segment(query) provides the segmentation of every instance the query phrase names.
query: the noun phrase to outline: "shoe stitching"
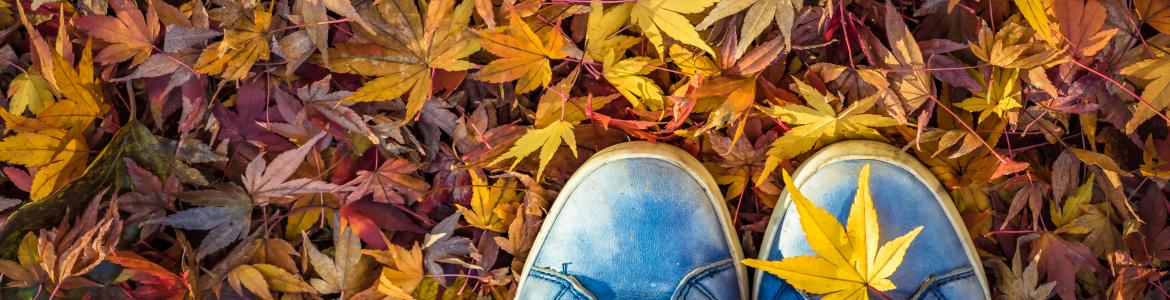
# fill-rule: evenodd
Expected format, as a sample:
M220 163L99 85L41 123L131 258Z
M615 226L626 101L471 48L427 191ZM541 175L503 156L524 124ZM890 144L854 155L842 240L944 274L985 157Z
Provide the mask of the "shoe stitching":
M973 267L963 267L941 274L941 277L935 277L939 275L932 275L927 278L919 289L910 299L921 299L925 297L925 295L930 294L939 299L946 299L941 293L940 288L957 281L961 280L968 279L975 275Z
M945 297L939 289L936 288L931 290L932 295L937 299L946 299Z
M539 270L533 270L537 272L530 273L532 276L545 281L553 284L560 288L560 289L554 299L559 299L560 297L568 288L567 284L559 280L560 278L553 276L545 274Z
M697 289L705 296L709 299L717 299L717 297L705 286L699 283L703 280L709 278L734 266L733 260L728 259L713 263L718 265L702 271L690 278L685 279L685 283L682 283L682 288L681 292L676 299L684 299L690 294L692 290Z
M717 299L715 295L704 286L701 284L695 284L691 285L693 286L692 290L695 289L699 290L703 295L707 297L707 299L713 299L711 300Z
M551 269L540 267L534 267L530 275L537 278L547 281L556 285L561 289L553 299L558 299L567 291L571 293L577 299L589 299L589 297L580 291L576 290L571 283L567 282L566 279L550 273ZM564 276L570 276L566 274L561 274Z
M710 278L721 272L722 272L732 267L734 264L729 261L730 260L725 260L722 265L706 270L697 276L692 281L687 283L696 287L708 297L708 299L717 299L714 294L705 286L700 283L703 279Z

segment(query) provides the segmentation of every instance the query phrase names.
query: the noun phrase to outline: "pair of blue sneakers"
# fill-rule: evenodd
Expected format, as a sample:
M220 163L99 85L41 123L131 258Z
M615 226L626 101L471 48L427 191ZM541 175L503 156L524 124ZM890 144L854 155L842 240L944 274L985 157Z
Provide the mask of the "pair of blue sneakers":
M517 294L517 299L808 299L817 297L795 289L776 276L758 271L752 276L741 262L744 258L728 209L713 178L695 158L678 148L646 142L628 142L599 151L571 177L550 210L527 258ZM950 198L936 178L918 160L890 145L867 141L847 141L831 145L811 156L793 175L795 187L818 207L825 209L844 223L858 185L858 176L863 166L870 165L869 183L880 226L884 232L906 232L923 225L922 231L910 246L901 267L889 278L898 287L881 295L897 299L988 299L990 293L976 251ZM798 213L785 191L770 220L759 255L760 260L780 260L787 256L814 255L801 228ZM882 236L882 244L893 238Z

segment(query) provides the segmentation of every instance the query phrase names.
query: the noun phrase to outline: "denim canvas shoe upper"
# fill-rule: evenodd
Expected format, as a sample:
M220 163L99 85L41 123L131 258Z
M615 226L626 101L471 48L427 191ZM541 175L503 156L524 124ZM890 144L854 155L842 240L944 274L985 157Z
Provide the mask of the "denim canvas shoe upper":
M908 248L901 265L890 278L898 288L884 292L893 299L985 299L989 297L986 281L972 243L949 197L927 169L911 157L892 146L875 142L861 141L849 141L831 145L806 161L792 176L801 193L816 206L829 211L844 225L857 190L860 171L864 165L870 164L869 184L882 235L880 243L885 243L919 226L925 227ZM780 260L786 257L817 254L811 249L801 226L798 214L785 193L772 217L760 255L762 260ZM809 297L796 290L774 275L758 270L756 288L757 299L805 299ZM871 299L880 298L871 293Z
M678 148L641 142L634 142L615 146L598 153L575 173L551 209L529 255L518 293L517 299L739 299L746 294L746 271L739 262L742 257L725 205L714 182L698 162Z

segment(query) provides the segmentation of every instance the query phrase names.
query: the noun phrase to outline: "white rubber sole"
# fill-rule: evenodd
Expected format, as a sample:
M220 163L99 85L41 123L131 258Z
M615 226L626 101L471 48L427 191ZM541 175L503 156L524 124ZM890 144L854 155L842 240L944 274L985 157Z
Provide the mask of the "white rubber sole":
M926 185L946 212L946 216L963 243L966 256L969 260L979 281L984 287L984 299L990 299L989 286L973 243L962 220L947 191L935 177L932 172L914 157L889 144L864 140L852 140L834 143L815 153L805 161L791 174L794 184L799 186L813 174L824 166L840 161L866 159L886 162L906 170ZM764 236L758 259L765 260L773 245L785 212L790 204L787 187L780 195ZM759 295L759 284L765 272L756 269L752 290L752 299L757 299Z
M548 213L525 262L517 290L517 295L521 294L525 287L525 280L534 264L536 255L540 250L551 226L555 221L561 211L566 199L583 180L586 175L609 162L633 158L648 158L662 160L680 167L701 184L717 214L729 246L734 261L740 288L741 299L747 299L747 269L741 262L744 257L732 220L717 183L702 164L688 153L676 147L665 144L638 141L614 145L596 153L579 168L564 186Z

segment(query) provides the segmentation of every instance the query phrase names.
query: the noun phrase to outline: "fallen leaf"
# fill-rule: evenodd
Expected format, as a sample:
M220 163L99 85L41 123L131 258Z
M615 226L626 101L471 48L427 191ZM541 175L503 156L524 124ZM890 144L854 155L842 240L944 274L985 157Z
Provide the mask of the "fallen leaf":
M879 247L879 224L869 188L869 164L861 169L858 189L847 219L847 224L843 227L836 218L826 210L816 207L798 191L788 173L784 172L784 180L799 214L802 230L806 233L809 244L818 256L799 256L787 257L779 261L764 261L746 258L743 263L778 276L797 289L813 294L823 294L827 297L845 299L869 299L869 290L887 291L897 288L889 278L902 263L906 250L924 227L920 226L897 238L890 240Z
M494 83L501 83L514 80L518 80L515 86L516 93L524 93L549 84L552 77L552 72L549 64L551 60L565 58L566 54L561 51L564 40L558 30L548 30L543 39L537 35L523 19L512 13L507 27L481 33L484 49L500 57L482 68L475 76L478 79Z
M1083 236L1081 239L1083 243L1089 247L1095 255L1102 257L1116 249L1121 242L1121 234L1114 224L1121 222L1114 222L1111 212L1112 210L1108 203L1103 203L1103 205L1082 205L1081 208L1084 212L1084 214L1070 221L1066 224L1058 228L1055 232L1067 234L1074 236Z
M183 278L150 260L128 251L120 251L113 255L107 256L105 260L135 272L130 279L139 283L136 288L126 291L129 295L139 298L164 299L182 299L186 288Z
M220 184L213 189L185 192L179 195L180 200L198 206L169 215L161 223L178 228L193 230L208 230L208 234L203 239L198 248L197 257L201 258L219 251L237 240L244 238L248 234L253 203L250 197L241 189L237 186L228 184Z
M654 61L646 57L636 57L618 60L615 52L609 52L604 61L603 74L606 80L612 84L635 108L642 108L650 110L660 110L665 103L662 89L652 80L644 76L654 70Z
M1049 13L1053 5L1054 0L1015 0L1014 2L1019 9L1021 14L1027 22L1035 31L1037 37L1051 45L1056 45L1060 43L1060 38L1055 35L1056 30Z
M714 56L714 50L703 40L687 18L682 14L692 14L701 12L718 1L710 0L682 1L668 0L638 0L631 3L624 3L620 6L630 6L630 22L637 26L645 37L653 44L659 54L665 54L663 33L682 43L696 47Z
M1030 69L1058 60L1060 51L1055 49L1044 43L1033 41L1032 37L1036 35L1036 31L1017 22L1007 22L997 31L984 27L980 27L976 42L971 44L970 48L973 54L981 60L998 67L1021 69Z
M998 281L997 287L1004 297L1011 299L1030 299L1035 300L1048 299L1056 285L1054 281L1041 284L1039 275L1037 269L1037 263L1034 257L1025 268L1021 260L1019 251L1017 251L1012 260L1012 264L1009 268L1003 261L998 259L988 260L987 263L995 270Z
M424 253L423 264L427 274L444 274L443 268L439 263L451 263L470 268L474 265L462 261L473 252L474 246L469 238L455 235L454 230L459 226L458 222L461 218L461 213L455 213L445 218L433 227L430 232L425 235L423 239L423 249ZM445 277L436 277L437 280L444 283L449 282Z
M837 99L830 95L825 95L801 81L796 80L797 91L811 107L791 104L782 106L758 107L761 111L786 123L797 125L774 141L768 151L768 159L760 176L769 176L782 160L789 159L824 145L843 139L861 139L886 140L873 127L885 127L897 125L897 121L888 117L867 113L874 105L876 97L861 99L838 112L829 102ZM763 182L762 178L756 182Z
M585 51L586 57L595 60L604 60L607 54L611 52L622 52L640 42L642 38L616 34L623 28L630 13L631 6L621 5L613 6L606 11L601 0L590 0L590 13L587 18L587 25Z
M288 180L304 160L306 155L312 150L317 141L324 137L323 133L310 139L298 148L280 154L269 164L261 155L247 164L243 178L244 188L251 197L253 202L259 205L264 205L281 198L290 198L295 195L311 193L326 193L338 191L341 187L330 183L310 178L300 178Z
M128 60L132 60L132 65L136 65L146 60L152 53L154 41L158 36L160 29L159 17L154 5L148 3L145 17L134 1L122 0L108 0L117 17L112 17L101 15L90 15L78 17L73 20L74 24L80 29L87 32L92 37L111 43L96 55L95 60L103 63L112 64Z
M991 116L995 116L1000 120L1006 120L1011 123L1015 115L1023 106L1018 69L996 68L994 72L989 86L985 87L986 93L969 98L953 105L971 112L980 112L978 122L982 122Z
M313 291L313 287L299 278L299 276L292 274L281 268L268 264L255 264L251 266L261 273L267 282L270 290L288 293L304 293Z
M1069 1L1053 1L1053 8L1054 14L1060 25L1060 30L1064 39L1069 45L1069 52L1077 54L1083 57L1091 57L1104 48L1118 29L1114 28L1103 29L1107 16L1106 7L1098 0L1071 0Z
M785 0L731 0L727 1L719 1L700 23L695 26L697 30L705 30L717 21L746 10L740 31L739 42L735 50L735 58L738 58L744 54L753 41L774 23L779 27L785 46L791 48L792 31L795 21L797 11L802 9L803 1Z
M321 278L313 278L308 281L318 293L325 294L341 293L342 297L353 295L363 289L368 282L366 273L373 268L370 263L362 264L362 254L365 250L361 248L360 240L351 228L337 225L333 231L333 246L332 257L321 252L310 242L304 244L306 256L315 271ZM308 234L302 233L304 241L310 241Z
M1157 0L1135 0L1134 3L1135 9L1138 15L1144 21L1163 33L1170 34L1170 3Z
M19 74L9 82L7 94L9 98L9 111L13 114L19 115L26 111L26 110L34 114L39 114L45 108L54 104L56 99L51 90L47 81L35 71L29 71L31 72Z
M1074 299L1078 289L1076 282L1076 274L1078 270L1086 269L1092 271L1100 271L1101 267L1088 247L1080 243L1067 241L1061 238L1056 233L1040 233L1033 243L1031 257L1038 257L1038 268L1041 274L1045 275L1046 279L1056 283L1055 289L1057 294L1064 299Z
M362 249L361 253L371 257L383 265L377 286L378 291L390 297L405 298L410 299L410 293L416 289L424 278L422 249L416 243L409 249L393 244L388 244L388 250L374 250Z
M352 94L341 100L347 102L360 102L392 100L407 94L405 119L413 120L430 97L432 86L431 72L436 69L458 71L470 69L473 65L463 59L478 50L479 46L466 29L472 6L469 0L457 6L450 0L432 2L427 11L424 19L414 1L404 0L395 0L360 7L359 12L376 30L360 30L361 36L371 42L353 41L333 47L327 65L332 71L379 77L366 83Z
M495 164L508 159L513 159L513 165L509 168L513 169L525 158L537 150L540 149L539 160L539 167L537 171L537 178L541 178L545 168L560 147L562 143L568 146L575 157L577 153L576 142L573 131L574 125L566 121L556 121L543 128L535 129L530 129L516 141L514 145L505 153L490 163Z
M511 180L501 179L496 180L494 184L489 185L486 180L472 169L470 175L472 187L472 194L469 208L456 203L456 206L463 214L469 225L483 229L500 232L505 232L505 224L511 224L515 212L514 208L519 203L516 182Z
M256 61L269 59L271 51L266 37L272 20L272 14L262 9L256 9L253 13L253 17L236 23L232 28L225 30L224 37L222 41L211 44L201 53L194 67L197 72L201 74L217 75L227 80L236 80L245 79Z
M1149 107L1142 103L1132 103L1133 115L1125 124L1125 133L1133 133L1138 126L1155 116L1155 112L1164 112L1170 104L1170 74L1170 56L1159 59L1151 59L1132 64L1121 69L1120 74L1137 78L1147 82L1140 96L1147 101Z
M373 194L373 199L378 202L396 204L410 204L421 200L424 194L430 189L430 185L424 180L417 178L413 175L421 166L404 159L388 159L377 170L371 171L359 170L356 177L346 185L354 185L353 189L345 199L346 203L354 202L367 195Z

